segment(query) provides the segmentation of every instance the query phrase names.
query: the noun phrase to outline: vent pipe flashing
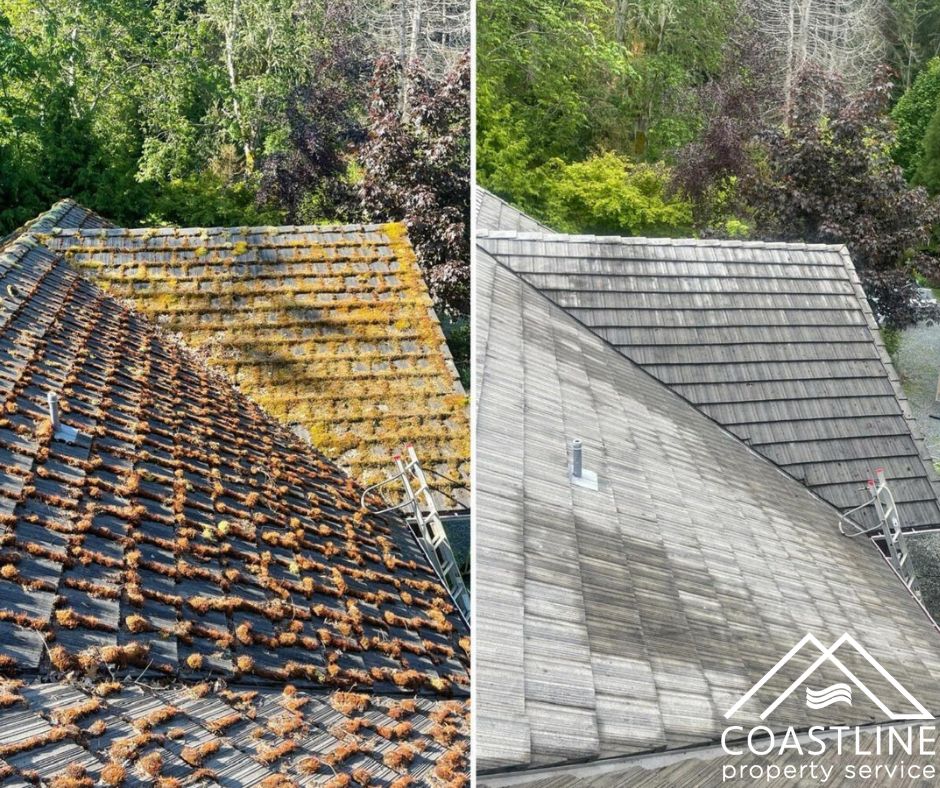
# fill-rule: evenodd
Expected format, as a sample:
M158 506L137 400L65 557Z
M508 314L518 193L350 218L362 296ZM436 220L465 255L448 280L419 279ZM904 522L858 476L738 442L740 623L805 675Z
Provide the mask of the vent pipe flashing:
M598 478L595 472L583 468L583 443L581 439L576 438L571 441L570 448L570 464L569 469L571 482L576 486L594 490L598 490Z
M80 433L76 428L61 423L59 419L59 396L53 391L47 391L48 414L53 430L53 438L73 445L79 439Z

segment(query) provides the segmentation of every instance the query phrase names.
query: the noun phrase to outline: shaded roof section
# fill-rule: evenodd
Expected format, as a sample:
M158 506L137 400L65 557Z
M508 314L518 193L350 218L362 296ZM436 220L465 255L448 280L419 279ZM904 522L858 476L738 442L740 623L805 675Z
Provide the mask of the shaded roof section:
M44 242L112 294L129 299L137 309L203 352L210 364L224 370L240 389L282 422L295 426L321 451L364 483L378 482L394 472L393 455L412 443L424 467L467 485L469 478L469 432L466 399L410 244L401 224L331 227L61 230L45 235ZM448 490L452 487L438 477L434 483Z
M34 219L5 238L0 240L0 244L5 243L28 231L39 232L47 232L56 228L83 229L96 229L114 227L111 223L99 215L70 199L65 199L58 202L49 210Z
M481 230L503 230L525 232L551 232L551 229L519 210L487 190L477 185L475 189L476 209L476 227Z
M59 777L62 785L151 785L157 777L178 780L174 785L281 786L409 785L405 773L421 784L447 785L457 775L466 772L469 737L466 703L461 702L342 693L319 697L288 687L281 689L226 689L207 682L189 687L164 687L111 681L105 676L96 684L78 685L61 682L27 685L12 680L0 684L4 707L0 720L0 777L6 785L27 785L26 779L37 776L46 784Z
M929 710L940 711L940 634L871 543L839 536L836 510L619 353L526 282L482 252L475 271L476 303L489 305L477 319L477 376L482 382L476 422L476 665L474 697L478 766L483 770L522 768L697 745L717 741L726 723L723 714L810 631L826 647L848 631ZM874 720L879 710L862 702L810 712L797 692L768 718L774 728ZM742 725L758 724L761 711L820 653L808 645L734 717ZM584 441L584 466L600 478L597 491L570 483L565 443L577 436ZM889 684L844 647L838 653L877 694L895 698ZM827 664L814 674L816 688L845 679Z
M845 511L865 501L865 483L879 466L884 468L906 530L940 529L939 483L845 247L781 244L492 233L479 238L478 244L565 310L568 314L832 504ZM878 525L873 508L857 514L863 525Z
M106 662L112 669L195 678L209 675L282 682L288 679L328 687L354 685L379 691L417 691L437 695L468 683L464 656L466 630L403 520L368 515L359 509L360 487L151 324L85 278L26 234L0 254L0 562L0 668L11 673L51 675L75 668L87 672ZM80 431L73 443L53 428L47 414L47 392L59 393L62 424Z

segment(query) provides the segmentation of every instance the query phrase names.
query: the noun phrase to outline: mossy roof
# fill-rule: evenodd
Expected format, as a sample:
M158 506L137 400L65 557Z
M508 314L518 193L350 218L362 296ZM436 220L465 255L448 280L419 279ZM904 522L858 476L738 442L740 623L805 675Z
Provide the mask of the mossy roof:
M411 443L424 466L465 486L469 480L469 428L466 398L405 231L402 224L298 227L118 229L47 228L41 240L90 278L199 350L210 364L224 371L246 394L282 422L292 426L357 479L371 484L393 473L393 456ZM467 494L437 477L434 483L465 498Z
M468 706L465 702L342 693L321 696L291 687L244 689L205 682L189 686L161 686L147 682L113 682L106 675L85 684L59 682L33 685L16 680L0 681L0 779L7 785L39 784L64 787L103 785L215 785L278 788L303 785L336 788L365 785L404 788L409 785L459 786L467 782Z
M46 675L101 665L173 677L228 676L250 681L299 681L315 686L445 694L468 684L464 652L467 631L404 521L360 510L361 488L330 461L318 454L152 323L107 294L26 233L0 252L0 647L0 671ZM45 398L50 391L60 395L62 423L80 431L70 444L51 429Z

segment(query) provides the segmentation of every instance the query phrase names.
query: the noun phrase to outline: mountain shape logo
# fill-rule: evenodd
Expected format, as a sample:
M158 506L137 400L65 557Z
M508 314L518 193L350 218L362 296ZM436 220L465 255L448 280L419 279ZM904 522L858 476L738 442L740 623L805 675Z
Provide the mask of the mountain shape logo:
M850 683L837 683L820 690L806 689L806 705L812 709L820 709L838 703L853 703L853 686L875 704L888 720L933 720L934 716L864 648L847 632L827 648L809 632L744 695L724 714L727 720L736 713L807 645L814 647L819 651L819 655L759 716L763 721L814 674L823 664L829 664L840 670ZM897 691L916 711L912 713L898 713L893 711L852 672L836 654L844 646L851 648Z

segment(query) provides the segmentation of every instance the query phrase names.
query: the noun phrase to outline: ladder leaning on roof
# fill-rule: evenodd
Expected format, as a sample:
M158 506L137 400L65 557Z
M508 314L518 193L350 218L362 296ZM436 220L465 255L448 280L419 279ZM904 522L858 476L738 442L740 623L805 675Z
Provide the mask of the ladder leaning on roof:
M364 490L361 499L362 507L367 508L366 498L371 493L397 480L401 480L405 493L405 499L400 503L390 505L380 510L371 510L375 514L410 509L409 520L414 527L419 543L436 571L443 581L465 619L469 621L470 611L470 596L463 581L458 563L449 542L424 471L421 467L413 447L409 444L406 448L406 459L399 455L394 457L398 470L397 474Z
M898 573L909 590L916 596L920 596L918 585L910 561L910 554L907 548L906 538L902 530L896 502L886 480L884 470L880 468L875 471L876 479L869 479L867 484L869 500L840 516L839 528L843 535L851 537L863 535L870 535L881 529L888 549L890 562ZM852 533L846 533L843 527L849 515L870 505L874 507L879 519L879 525L869 529L859 529L854 523L850 523L856 530Z

